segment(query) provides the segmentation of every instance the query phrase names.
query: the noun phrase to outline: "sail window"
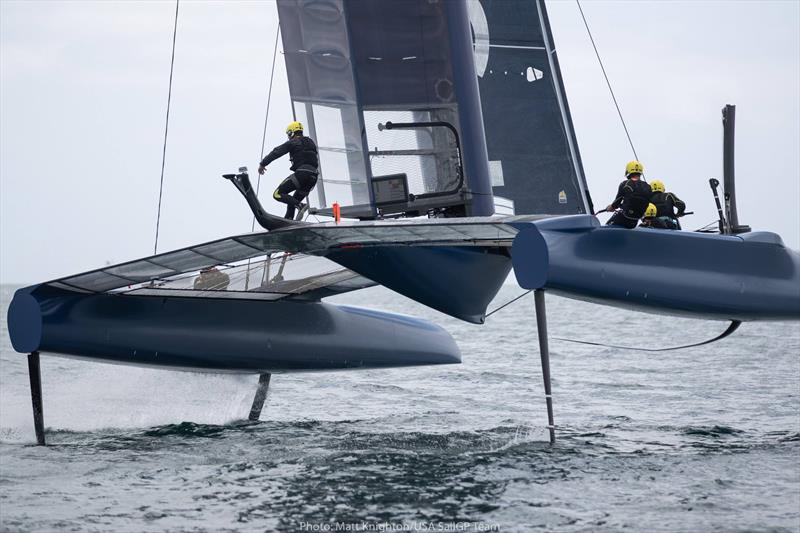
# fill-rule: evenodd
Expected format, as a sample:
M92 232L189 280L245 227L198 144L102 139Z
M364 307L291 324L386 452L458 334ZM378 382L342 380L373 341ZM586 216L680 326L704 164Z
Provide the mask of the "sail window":
M308 114L309 122L314 124L314 135L318 146L321 172L320 182L324 190L325 199L330 203L337 202L341 205L369 204L370 200L361 134L361 127L357 107L352 105L339 105L311 104L303 107Z
M452 133L443 128L427 127L427 128L380 130L378 125L389 122L398 123L443 121L447 122L456 121L455 110L451 108L441 108L436 110L413 111L364 111L364 118L369 148L370 166L374 176L403 173L407 175L409 193L416 195L444 192L453 188L458 183L458 155L454 145Z

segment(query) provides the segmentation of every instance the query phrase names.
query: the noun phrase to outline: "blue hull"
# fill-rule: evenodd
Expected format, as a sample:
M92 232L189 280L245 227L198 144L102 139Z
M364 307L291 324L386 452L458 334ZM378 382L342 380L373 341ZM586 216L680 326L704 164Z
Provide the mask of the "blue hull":
M439 246L371 246L367 247L332 250L325 254L327 258L384 286L427 306L470 323L480 324L484 322L487 307L499 290L513 267L506 248Z
M744 321L759 320L800 320L800 254L785 247L776 234L761 232L732 236L639 228L632 230L603 226L593 216L575 216L550 219L529 223L514 224L521 230L514 242L512 253L515 273L521 286L533 289L543 281L545 288L568 297L627 308L694 317ZM544 279L531 275L545 271ZM541 243L546 243L546 253L542 254Z
M22 352L42 351L117 363L200 371L269 373L369 368L381 368L460 363L460 351L452 338L445 330L424 320L378 311L313 302L272 302L237 300L134 296L106 294L80 294L41 286L17 290L8 312L9 333L15 350Z

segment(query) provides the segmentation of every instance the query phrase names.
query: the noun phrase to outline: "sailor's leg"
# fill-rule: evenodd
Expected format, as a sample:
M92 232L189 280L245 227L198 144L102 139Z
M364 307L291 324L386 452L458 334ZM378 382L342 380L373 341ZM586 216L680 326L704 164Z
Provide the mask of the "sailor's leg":
M287 210L285 216L288 219L293 219L294 217L295 210L299 203L290 193L299 189L300 185L297 178L294 173L293 173L284 180L276 189L273 194L273 198L280 202L287 204Z
M633 229L638 225L639 219L634 219L626 217L621 211L617 211L609 220L606 225L612 225L624 227L629 229Z
M271 375L270 373L266 373L260 374L258 386L251 408L248 418L252 421L256 421L259 420L261 412L267 396Z
M303 203L315 186L317 182L317 173L306 169L300 168L295 172L299 185L298 189L293 195L298 203L299 212L296 220L301 220L307 211L308 209L308 204Z
M302 201L307 197L307 193L306 191L296 190L292 195L293 198L298 206L302 203Z
M620 220L622 216L620 212L615 212L609 219L606 223L606 225L618 225L620 224Z
M34 421L34 425L37 442L40 445L45 445L42 392L41 384L40 361L39 352L35 351L28 355L28 365Z
M545 293L543 289L536 289L534 293L538 335L539 344L547 410L548 418L548 426L551 444L555 442L555 430L552 399L548 337L547 330L545 300Z
M302 220L303 216L307 210L307 204L302 203L308 195L307 191L298 190L294 192L293 197L297 202L298 207L299 211L298 210L297 220Z

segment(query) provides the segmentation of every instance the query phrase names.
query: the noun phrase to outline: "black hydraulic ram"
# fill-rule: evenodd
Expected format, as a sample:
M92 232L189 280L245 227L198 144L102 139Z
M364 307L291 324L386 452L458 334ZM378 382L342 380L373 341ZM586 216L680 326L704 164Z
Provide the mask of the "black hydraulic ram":
M719 219L718 223L719 225L719 230L720 234L730 234L730 229L728 225L718 193L717 189L719 185L719 181L715 178L710 178L709 183L712 190L715 201L717 207Z

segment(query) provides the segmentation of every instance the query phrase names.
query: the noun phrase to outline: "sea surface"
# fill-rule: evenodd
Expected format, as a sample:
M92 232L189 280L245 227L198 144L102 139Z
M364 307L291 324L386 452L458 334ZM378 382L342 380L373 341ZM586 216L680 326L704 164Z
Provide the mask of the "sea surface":
M731 337L707 346L656 353L615 349L550 340L557 443L549 445L532 294L493 315L481 326L462 323L378 287L332 300L414 315L441 323L462 347L463 364L415 369L275 375L260 423L245 422L257 376L199 374L109 365L42 355L42 368L48 447L35 446L25 357L11 349L4 318L14 287L3 286L0 357L0 531L531 531L800 531L800 323L746 323ZM725 323L679 319L617 310L547 295L550 335L650 348L667 347L713 337L725 329ZM507 284L489 309L493 309L524 291Z

